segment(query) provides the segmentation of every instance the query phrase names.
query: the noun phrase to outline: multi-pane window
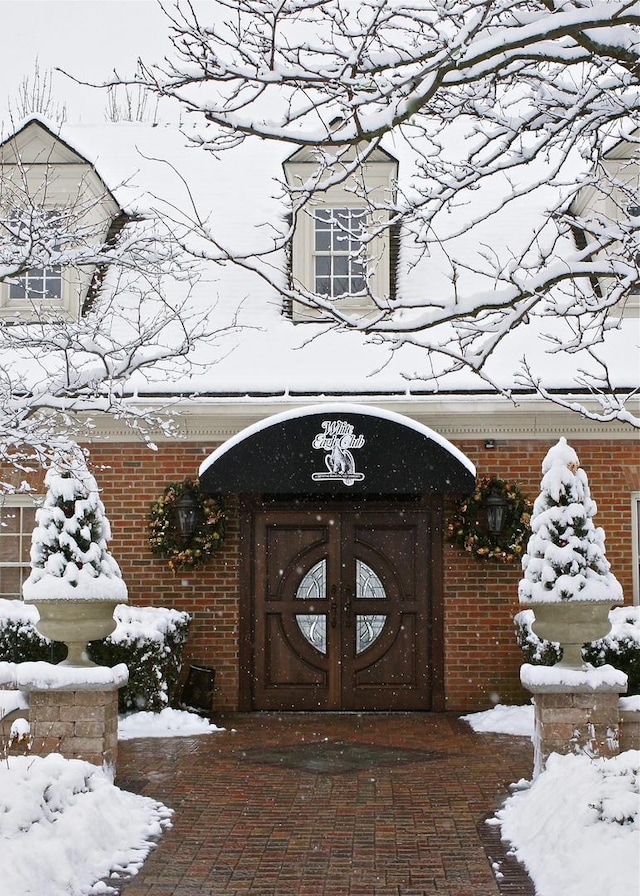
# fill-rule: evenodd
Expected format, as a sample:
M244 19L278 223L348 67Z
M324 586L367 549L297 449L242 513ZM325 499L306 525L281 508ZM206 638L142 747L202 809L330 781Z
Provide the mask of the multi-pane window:
M60 300L62 296L63 281L62 276L62 269L60 265L33 269L27 272L9 285L9 300L26 300L36 303L46 300Z
M61 300L63 295L63 287L62 268L59 264L30 268L23 274L9 281L8 295L9 301L25 301L36 304L46 301ZM15 210L8 216L12 231L19 233L27 231L26 239L33 239L37 242L43 238L47 239L47 229L55 222L64 218L60 210L38 208L33 211L30 223L24 223L19 210Z
M363 237L366 224L366 211L361 208L324 208L315 210L314 217L315 234L314 243L314 290L317 294L334 298L346 295L355 295L363 293L366 285Z
M22 595L22 584L30 572L30 553L31 539L35 524L35 516L36 508L31 498L17 497L13 498L7 497L0 504L0 597L7 599L19 599Z

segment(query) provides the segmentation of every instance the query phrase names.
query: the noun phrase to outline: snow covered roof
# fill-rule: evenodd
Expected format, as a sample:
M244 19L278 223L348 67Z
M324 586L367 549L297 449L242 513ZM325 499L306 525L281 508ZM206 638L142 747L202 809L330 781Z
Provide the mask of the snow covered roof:
M415 343L394 351L375 337L321 323L293 323L283 312L283 298L262 274L267 270L277 285L287 286L287 260L284 250L272 251L276 235L285 232L290 213L282 186L283 165L292 147L249 139L232 151L215 154L191 142L175 125L127 123L51 127L67 145L91 164L125 214L160 218L169 229L187 234L212 260L190 262L190 269L200 277L188 296L191 309L212 312L220 329L219 337L199 346L193 354L193 365L175 379L165 371L132 375L129 388L136 395L176 395L228 397L286 395L302 399L321 396L377 396L486 393L488 385L467 369L433 379L443 361ZM461 224L471 211L463 206L450 229L462 231L455 241L456 250L469 258L500 247L524 247L536 222L558 203L558 192L551 187L526 193L501 209L501 195L510 188L505 178L496 177L495 184L479 193L472 214L476 220L482 206L488 213L486 221L467 233ZM523 357L545 378L545 387L570 391L575 388L576 360L565 353L550 354L540 334L549 330L549 319L533 319L504 340L486 366L491 378L506 388L514 387L514 372ZM396 289L406 301L419 303L427 291L431 297L451 286L446 252L418 253L407 238L400 247ZM638 384L638 320L633 318L608 331L606 351L613 385L629 389ZM417 159L404 141L388 139L387 151L399 161L399 183L403 194L411 195ZM492 285L485 276L468 274L460 289L491 291ZM225 254L263 253L260 261L242 266L224 260ZM219 241L216 246L198 239L191 221L201 222ZM165 289L176 289L176 297L184 296L184 283L167 281ZM562 340L564 323L558 320L558 336Z

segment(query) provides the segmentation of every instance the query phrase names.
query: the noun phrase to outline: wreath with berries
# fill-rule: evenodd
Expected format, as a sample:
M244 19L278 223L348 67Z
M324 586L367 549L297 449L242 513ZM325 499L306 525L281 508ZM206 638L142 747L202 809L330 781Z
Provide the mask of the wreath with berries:
M182 569L196 568L204 564L221 546L224 540L226 518L223 506L217 497L203 497L197 479L186 478L182 482L169 484L158 499L152 504L149 527L149 542L152 553L166 558L171 569L175 572ZM194 496L197 512L197 525L193 534L188 536L181 535L177 526L176 513L176 506L185 492L189 492Z
M509 563L520 560L525 550L530 533L530 522L533 504L514 483L508 483L497 477L484 477L477 482L475 491L459 503L454 514L448 521L447 530L451 541L481 561L489 560L500 563ZM486 524L486 511L489 496L494 495L501 499L504 509L503 525L500 532L496 534L489 531Z

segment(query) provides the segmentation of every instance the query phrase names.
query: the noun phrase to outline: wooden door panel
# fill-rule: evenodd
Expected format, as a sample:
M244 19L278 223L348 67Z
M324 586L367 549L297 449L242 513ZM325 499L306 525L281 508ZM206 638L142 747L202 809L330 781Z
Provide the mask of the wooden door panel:
M327 540L327 527L314 526L309 528L304 528L299 525L284 525L277 522L266 527L266 545L267 583L269 594L278 594L281 588L283 572L289 568L296 557L301 557L311 549L325 544Z
M328 525L320 525L306 515L278 511L273 513L256 515L254 526L257 557L254 601L253 688L252 703L256 709L325 709L328 689L328 659L307 642L295 620L297 607L293 600L296 585L302 577L318 560L327 554ZM326 599L314 601L313 611L318 614L329 613L329 603ZM301 614L309 612L310 607L299 601Z
M375 685L393 689L400 685L414 687L418 679L415 657L416 637L414 619L405 615L403 622L394 639L394 643L388 648L376 659L361 668L355 670L355 681L356 687L360 685L367 686Z
M267 686L301 685L326 686L326 671L311 664L300 654L299 645L292 645L285 631L280 614L268 615L266 627L267 635L265 646L265 659L266 681Z
M417 582L420 578L419 571L421 564L420 552L423 548L420 544L420 531L417 525L401 524L395 527L390 523L383 527L370 525L366 527L359 525L354 528L354 535L356 550L360 546L373 551L384 558L385 564L391 567L401 592L401 601L413 601ZM427 582L422 582L424 588Z

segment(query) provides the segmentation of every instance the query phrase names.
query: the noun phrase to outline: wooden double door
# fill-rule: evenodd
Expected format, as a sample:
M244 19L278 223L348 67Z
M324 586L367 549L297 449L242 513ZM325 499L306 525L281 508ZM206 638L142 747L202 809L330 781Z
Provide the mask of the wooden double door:
M251 667L251 708L261 710L430 710L434 684L433 634L437 622L433 591L433 514L427 509L409 509L393 506L378 508L338 504L294 509L261 509L252 515L254 557L252 591L250 663Z

